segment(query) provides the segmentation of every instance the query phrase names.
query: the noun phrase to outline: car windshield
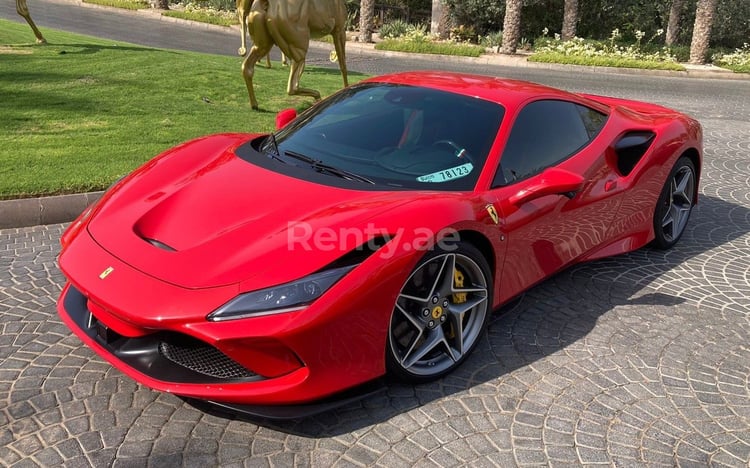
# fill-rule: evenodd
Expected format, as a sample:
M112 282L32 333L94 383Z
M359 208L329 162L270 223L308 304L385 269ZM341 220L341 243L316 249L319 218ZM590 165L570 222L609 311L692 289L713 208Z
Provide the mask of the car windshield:
M254 146L257 151L275 160L276 164L263 166L298 177L309 177L317 182L335 184L342 179L352 184L420 190L458 191L473 189L496 137L505 109L498 104L478 98L415 86L375 83L367 83L347 88L303 113L299 118L273 136L268 136ZM311 171L298 171L298 167L308 167ZM324 173L332 177L318 177Z

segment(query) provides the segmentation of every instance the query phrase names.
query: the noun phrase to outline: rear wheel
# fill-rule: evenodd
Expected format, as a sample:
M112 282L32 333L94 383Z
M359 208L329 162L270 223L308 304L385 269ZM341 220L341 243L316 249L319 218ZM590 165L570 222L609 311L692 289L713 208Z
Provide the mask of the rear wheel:
M406 281L398 297L390 322L386 354L386 362L389 372L398 378L412 382L425 382L441 377L459 366L476 346L485 328L491 307L491 276L489 266L485 258L472 244L458 243L455 250L448 251L440 249L430 252L422 259Z
M659 198L654 217L655 246L662 249L668 249L675 245L682 235L687 225L694 203L697 188L695 167L692 161L687 157L681 157L672 169Z

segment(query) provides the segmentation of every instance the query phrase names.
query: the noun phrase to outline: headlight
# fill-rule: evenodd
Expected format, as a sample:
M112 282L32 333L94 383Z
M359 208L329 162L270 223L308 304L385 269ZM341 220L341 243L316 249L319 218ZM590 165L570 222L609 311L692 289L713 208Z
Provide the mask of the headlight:
M239 295L207 316L208 321L221 321L276 314L302 309L319 297L355 266L346 266L316 273L299 280L289 283Z

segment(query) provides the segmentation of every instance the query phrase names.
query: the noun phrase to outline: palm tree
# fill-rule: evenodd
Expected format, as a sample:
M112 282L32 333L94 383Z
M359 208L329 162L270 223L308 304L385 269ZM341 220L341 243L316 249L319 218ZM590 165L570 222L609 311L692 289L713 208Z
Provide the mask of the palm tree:
M577 23L579 18L578 9L578 0L565 0L564 5L564 15L561 36L562 40L570 40L576 36Z
M373 17L374 17L375 0L361 0L360 5L360 18L359 25L360 33L359 38L360 42L372 42L372 35L374 27Z
M665 42L666 46L671 46L676 43L679 31L682 9L684 5L684 0L672 0L669 13L668 22L666 33Z
M713 22L717 6L718 0L698 0L696 8L696 14L690 51L690 63L697 64L704 64L706 61L706 55L708 50Z
M522 0L507 0L503 26L503 31L502 46L500 52L504 54L515 54L520 40L521 28L521 18Z
M444 39L448 37L450 26L450 19L448 6L446 5L444 0L432 0L431 25L430 34L437 36L441 39Z

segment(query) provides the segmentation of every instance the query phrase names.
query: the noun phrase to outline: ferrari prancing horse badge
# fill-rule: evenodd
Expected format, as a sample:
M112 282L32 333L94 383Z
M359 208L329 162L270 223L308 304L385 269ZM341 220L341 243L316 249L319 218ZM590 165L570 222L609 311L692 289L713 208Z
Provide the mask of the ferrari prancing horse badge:
M487 204L486 209L495 224L499 224L499 217L495 208L492 204Z
M114 268L110 266L111 267L106 268L99 276L99 278L103 280L104 279L110 274L113 272Z

